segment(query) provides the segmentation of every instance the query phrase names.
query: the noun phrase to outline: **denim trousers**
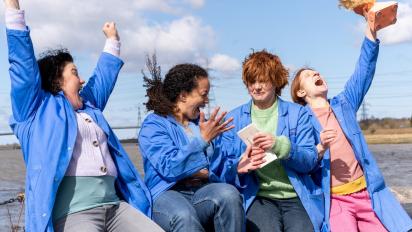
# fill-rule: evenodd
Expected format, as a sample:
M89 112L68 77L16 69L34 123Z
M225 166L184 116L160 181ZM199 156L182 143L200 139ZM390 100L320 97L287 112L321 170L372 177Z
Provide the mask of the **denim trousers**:
M310 232L314 231L311 221L299 198L282 199L276 200L260 197L256 197L247 213L247 221L246 223L247 231L260 232L279 232L283 231L288 232Z
M54 223L54 231L59 232L161 232L163 231L157 224L152 221L148 217L138 210L129 205L128 203L122 201L118 204L111 204L100 206L90 209L70 214L58 220Z
M242 198L237 189L231 185L223 183L209 183L196 187L176 186L169 190L160 194L153 204L153 220L166 231L192 232L203 231L230 232L241 232L244 227L245 219L245 215L242 203Z

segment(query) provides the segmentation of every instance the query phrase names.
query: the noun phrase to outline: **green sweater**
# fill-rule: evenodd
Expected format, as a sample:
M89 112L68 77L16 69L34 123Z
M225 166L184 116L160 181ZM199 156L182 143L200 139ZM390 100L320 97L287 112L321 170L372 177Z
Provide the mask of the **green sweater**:
M259 196L271 199L285 199L297 197L297 195L289 179L285 170L279 160L286 158L289 155L291 144L289 140L286 136L278 136L272 150L278 157L278 159L255 171L259 180L259 190L257 194ZM278 123L278 102L277 99L270 108L262 110L259 109L252 103L251 117L252 121L260 131L271 133L276 136L276 132Z

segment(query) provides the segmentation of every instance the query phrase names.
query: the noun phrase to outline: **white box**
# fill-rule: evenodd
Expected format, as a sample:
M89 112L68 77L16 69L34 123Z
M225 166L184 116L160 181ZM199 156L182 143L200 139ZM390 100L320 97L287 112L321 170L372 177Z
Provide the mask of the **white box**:
M246 145L252 145L253 141L253 137L259 132L260 132L257 128L253 123L252 123L247 126L243 128L237 132L238 135L241 139ZM277 155L274 153L270 151L266 151L265 154L265 158L266 162L262 164L261 163L261 168L272 162L277 159Z

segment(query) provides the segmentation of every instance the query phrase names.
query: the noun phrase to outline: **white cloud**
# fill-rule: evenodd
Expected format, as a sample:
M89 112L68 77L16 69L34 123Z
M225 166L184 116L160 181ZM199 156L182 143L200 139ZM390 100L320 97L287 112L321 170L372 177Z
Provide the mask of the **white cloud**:
M397 20L396 24L388 27L379 32L379 36L383 43L390 44L394 44L412 41L412 3L398 3L398 11Z
M391 25L383 29L378 32L378 37L383 44L395 44L411 42L412 40L412 0L407 2L398 2L397 21L394 25ZM364 19L358 23L356 30L357 32L362 33L364 32L365 24Z
M212 69L216 71L228 74L236 72L240 70L240 63L238 60L227 55L221 54L216 54L211 58L209 66Z
M128 39L124 42L126 49L124 49L124 55L138 64L143 63L146 54L151 54L156 51L159 63L165 65L166 67L180 62L201 63L203 59L207 56L208 51L213 50L215 42L215 35L213 30L211 27L203 25L199 19L191 16L189 16L164 24L148 25L144 25L131 31L126 31L124 37Z
M91 55L95 57L99 54L104 44L104 36L100 29L105 21L115 21L118 27L122 44L122 57L127 65L123 68L127 71L139 72L143 68L146 54L156 52L159 62L164 70L174 64L182 62L202 63L214 50L216 39L213 29L209 26L203 23L201 19L190 15L190 9L199 8L204 5L205 0L126 0L122 1L102 0L77 1L73 0L58 1L52 0L39 0L35 1L24 1L21 5L26 11L26 20L31 29L32 38L37 53L49 48L66 47L75 55ZM154 11L171 14L173 19L168 21L153 22L143 16L148 11Z
M200 8L203 7L204 3L205 5L205 0L184 0L187 2L191 4L192 6L192 7L196 8Z

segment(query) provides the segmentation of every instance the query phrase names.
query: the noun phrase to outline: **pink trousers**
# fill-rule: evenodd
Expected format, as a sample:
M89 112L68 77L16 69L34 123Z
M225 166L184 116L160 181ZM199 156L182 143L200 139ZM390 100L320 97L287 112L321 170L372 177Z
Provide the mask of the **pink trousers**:
M385 232L387 231L378 218L373 210L370 198L368 193L366 189L359 192L347 195L331 195L331 202L330 221L331 231L334 232Z

